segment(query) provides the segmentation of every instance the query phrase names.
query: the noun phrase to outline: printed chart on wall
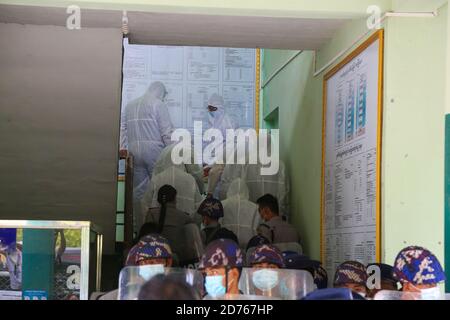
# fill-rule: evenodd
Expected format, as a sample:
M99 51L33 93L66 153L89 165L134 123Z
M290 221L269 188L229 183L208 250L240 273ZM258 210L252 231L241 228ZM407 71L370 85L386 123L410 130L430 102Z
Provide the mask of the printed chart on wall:
M379 261L380 243L379 225L380 219L379 195L380 185L380 144L381 130L383 30L381 29L326 75L324 79L324 126L323 149L322 206L322 233L321 242L322 260L328 273L332 275L339 264L348 260L356 260L365 264Z
M168 90L167 103L172 122L175 128L185 128L193 131L194 121L203 121L203 128L207 128L207 114L206 110L208 98L215 92L223 96L227 112L232 118L238 128L251 128L256 126L255 119L258 89L256 85L257 55L258 49L203 47L165 46L147 45L133 45L128 43L128 39L124 39L123 87L122 94L122 111L128 102L141 96L153 81L162 81Z

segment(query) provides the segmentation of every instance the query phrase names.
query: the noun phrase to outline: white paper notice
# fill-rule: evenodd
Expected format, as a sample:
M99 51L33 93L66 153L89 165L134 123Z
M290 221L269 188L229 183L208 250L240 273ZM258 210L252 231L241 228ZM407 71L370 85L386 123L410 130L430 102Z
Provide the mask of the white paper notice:
M255 74L254 70L255 60L255 56L254 49L247 49L229 48L224 49L223 62L223 66L224 70L223 75L223 81L230 82L254 82Z
M196 81L200 80L207 81L219 81L219 58L220 50L219 48L197 47L186 47L187 61L187 65L188 81Z
M227 112L233 119L236 123L240 123L240 127L248 127L246 128L254 127L253 115L254 111L254 94L255 92L254 85L223 85L223 95L225 103L227 107Z
M134 45L132 46L125 46L125 55L128 59L124 59L124 63L123 68L124 72L123 73L124 80L140 80L147 79L148 75L150 56L150 49L148 46L140 45Z
M163 80L183 80L183 47L167 46L153 46L151 49L151 77L156 79Z
M324 208L323 235L325 259L325 267L329 274L334 274L336 266L347 260L356 260L365 264L375 262L376 256L376 208L377 164L378 114L378 63L379 41L376 41L331 77L327 80L325 154L324 181Z
M255 127L255 85L256 63L256 49L250 49L205 47L154 46L138 45L129 45L127 39L124 39L124 74L122 96L122 109L129 102L143 95L153 81L162 81L166 87L168 92L166 100L172 122L175 128L193 129L193 122L198 120L203 122L205 128L207 125L207 101L212 94L216 93L224 97L226 110L240 128Z
M210 85L204 84L189 84L187 88L187 110L188 110L186 127L189 129L193 129L194 125L194 121L202 121L206 126L207 111L206 113L207 104L209 97L214 93L219 93L219 86L214 84Z

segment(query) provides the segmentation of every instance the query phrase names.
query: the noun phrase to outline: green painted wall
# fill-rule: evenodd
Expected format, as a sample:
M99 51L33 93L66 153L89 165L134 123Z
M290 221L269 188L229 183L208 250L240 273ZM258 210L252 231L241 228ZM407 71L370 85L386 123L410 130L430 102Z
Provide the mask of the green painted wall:
M293 61L270 82L263 91L264 112L265 116L276 107L279 107L280 151L280 157L285 162L291 190L291 198L292 221L297 227L301 235L305 252L315 258L319 258L320 245L319 240L320 209L321 143L321 80L312 78L312 68L313 54L309 52L304 52ZM269 70L271 61L283 61L278 56L288 57L292 56L292 52L288 53L275 50L265 50L263 68Z
M382 195L382 261L392 264L396 254L402 247L411 244L423 245L436 253L440 260L444 262L444 203L444 130L447 30L448 11L444 6L436 18L389 18L385 24L385 99L383 128ZM293 220L303 238L305 252L315 258L320 258L320 207L322 92L323 73L316 77L313 76L313 52L303 52L276 76L263 90L263 112L267 115L274 107L279 106L280 145L281 157L286 163L291 185L291 205ZM367 31L365 20L356 20L345 24L317 54L317 70L338 53L351 46L353 42ZM291 56L294 52L274 50L264 50L263 73L263 82ZM401 1L396 1L395 5L405 10L410 9Z
M388 262L393 260L397 252L406 245L413 244L421 245L428 248L435 253L443 263L444 259L444 175L445 100L447 27L447 7L441 9L437 18L396 18L388 20L386 39L386 66L383 156L383 232L384 256Z

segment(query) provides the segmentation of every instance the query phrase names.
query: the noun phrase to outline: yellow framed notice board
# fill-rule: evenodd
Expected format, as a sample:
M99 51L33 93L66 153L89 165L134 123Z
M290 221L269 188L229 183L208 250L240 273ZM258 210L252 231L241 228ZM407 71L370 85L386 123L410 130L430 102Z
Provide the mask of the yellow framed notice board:
M365 264L380 261L381 247L380 221L381 187L381 141L383 90L383 59L384 31L381 29L376 32L323 77L323 88L322 178L321 191L321 256L324 266L331 278L339 264L348 260L356 260Z

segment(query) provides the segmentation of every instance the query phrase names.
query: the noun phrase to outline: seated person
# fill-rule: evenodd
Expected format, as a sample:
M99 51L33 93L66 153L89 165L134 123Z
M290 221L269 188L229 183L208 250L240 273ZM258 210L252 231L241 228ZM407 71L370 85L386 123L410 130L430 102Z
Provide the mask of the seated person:
M208 295L212 297L219 297L228 294L240 294L238 286L241 270L243 266L243 258L241 250L236 242L228 239L220 239L212 242L208 245L202 258L198 269L202 271L205 277L205 288Z
M223 207L221 202L215 198L209 197L203 201L198 209L198 213L202 218L203 229L201 233L202 240L205 247L210 243L216 239L225 238L232 238L235 242L239 242L235 235L231 231L227 229L222 227L218 220L224 216L224 212Z
M193 176L197 183L200 193L204 193L203 170L202 166L195 163L196 157L195 149L191 146L191 156L190 163L175 164L172 159L172 153L174 148L177 144L171 144L164 148L161 152L153 168L152 177L157 175L172 166L174 166L184 171Z
M186 234L184 226L188 224L195 224L194 220L190 216L190 215L177 209L176 204L177 194L177 190L169 185L163 185L158 191L158 195L157 200L160 206L149 210L145 221L158 225L157 233L161 234L163 236L168 240L170 245L177 260L175 265L178 265L180 261L191 260L194 257L186 257L185 254L187 251L187 246L192 245L196 235ZM198 227L194 228L198 230Z
M378 268L379 268L380 274L380 287L378 288L369 289L368 297L373 298L376 294L377 293L382 290L386 290L397 291L398 289L398 282L393 276L393 267L389 265L382 263L373 263L368 265L367 264L367 268L374 266ZM370 272L369 275L370 277Z
M367 289L366 285L367 281L367 271L365 266L359 262L355 261L346 261L337 267L334 279L334 288L348 288L354 291L364 297L367 295Z
M299 237L297 232L294 227L290 224L283 220L279 214L278 199L268 193L257 200L258 207L258 211L261 217L264 222L258 226L257 232L271 241L271 243L276 243L299 242Z
M200 193L195 179L189 174L177 167L171 166L160 173L153 176L143 197L140 204L141 215L140 219L144 220L148 213L149 209L154 208L159 206L158 197L159 189L165 185L170 185L177 190L176 208L191 215L191 217L195 219L195 214L196 210L203 199Z
M182 281L174 275L166 275L160 274L153 277L147 282L143 285L139 292L138 300L200 300L199 293L191 286L187 283Z
M220 221L222 225L237 234L239 241L240 248L245 248L248 242L256 233L256 229L259 222L259 217L256 204L248 200L248 189L245 183L242 179L238 178L233 181L230 186L227 193L227 199L222 202L224 210L224 216Z
M161 265L164 267L171 267L173 262L172 251L167 240L163 236L152 234L154 235L147 235L140 239L136 245L132 247L127 257L125 264L127 266ZM118 290L114 290L96 298L100 300L118 300Z
M446 280L444 271L438 259L428 250L422 247L416 246L409 246L400 251L395 260L393 271L393 277L402 284L402 291L409 292L415 292L420 293L423 300L437 300L442 299L442 294L438 285L441 282Z
M249 189L250 201L256 202L258 198L265 194L271 194L278 199L280 216L289 221L290 215L288 203L289 187L289 182L287 178L286 166L280 158L278 162L279 166L277 174L262 174L262 168L266 169L271 166L263 165L259 159L257 164L248 163L243 171L244 175L241 175L245 180ZM272 141L271 135L268 135L267 147L268 155L274 156L271 153ZM258 142L258 148L262 147Z

